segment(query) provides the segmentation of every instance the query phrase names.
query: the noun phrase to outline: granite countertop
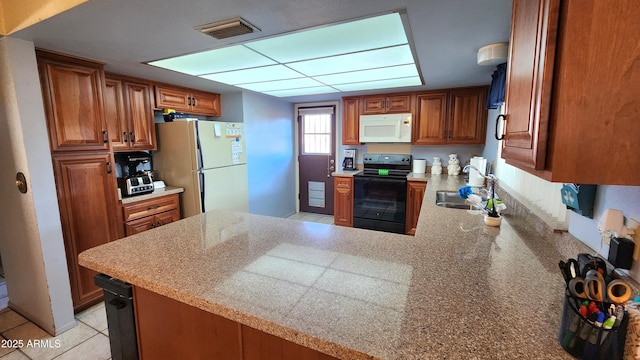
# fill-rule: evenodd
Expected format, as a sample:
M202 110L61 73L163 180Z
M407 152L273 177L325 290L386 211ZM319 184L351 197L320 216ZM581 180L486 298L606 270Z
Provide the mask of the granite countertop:
M564 284L557 263L586 249L570 235L549 232L515 204L505 212L501 227L487 227L478 212L434 206L436 190L456 190L463 184L463 176L425 175L427 186L415 237L374 231L224 211L214 211L192 217L88 250L79 255L79 264L86 267L313 349L344 359L508 359L523 358L572 359L558 344L557 336L561 319Z
M180 187L175 187L167 186L167 187L155 189L152 193L147 194L121 198L122 204L127 204L139 201L146 200L168 195L181 193L184 192L184 189Z

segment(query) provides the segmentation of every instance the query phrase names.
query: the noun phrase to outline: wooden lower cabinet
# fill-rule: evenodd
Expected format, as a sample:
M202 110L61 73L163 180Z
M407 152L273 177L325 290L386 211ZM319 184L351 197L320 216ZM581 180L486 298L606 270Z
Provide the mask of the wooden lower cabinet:
M337 225L352 227L353 225L353 177L334 177L334 224Z
M249 327L236 322L139 287L134 287L134 302L139 354L140 359L173 359L282 360L304 359L311 360L332 360L336 358Z
M406 234L411 235L415 235L418 220L421 209L427 183L420 181L407 181L406 224Z
M151 199L139 201L122 205L123 220L125 227L125 236L129 236L176 221L180 219L179 198L179 194L173 194Z
M96 272L80 266L77 261L78 254L88 249L107 243L118 238L116 209L117 203L117 198L115 178L112 172L111 153L83 153L81 154L56 154L52 156L62 228L70 280L73 305L75 310L79 311L94 303L102 297L102 290L94 284L93 279Z

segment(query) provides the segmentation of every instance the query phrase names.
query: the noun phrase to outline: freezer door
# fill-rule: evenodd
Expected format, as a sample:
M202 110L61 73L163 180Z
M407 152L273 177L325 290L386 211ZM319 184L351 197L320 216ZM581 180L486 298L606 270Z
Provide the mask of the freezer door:
M201 171L204 179L204 207L203 211L220 210L232 210L244 212L249 212L248 195L248 189L247 166L245 164Z
M197 121L198 133L198 138L200 149L200 153L202 160L202 169L209 169L233 165L246 164L246 154L243 123L231 123L212 121Z

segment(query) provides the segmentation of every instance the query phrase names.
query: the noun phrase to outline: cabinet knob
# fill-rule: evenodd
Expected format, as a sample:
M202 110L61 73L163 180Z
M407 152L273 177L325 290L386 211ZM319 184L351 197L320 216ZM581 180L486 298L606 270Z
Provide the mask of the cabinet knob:
M497 141L505 139L504 138L504 134L501 134L499 137L498 132L499 122L502 117L503 121L506 121L506 115L502 114L501 114L497 116L494 135Z
M103 141L104 143L108 143L109 140L108 133L107 131L102 131L103 137Z
M161 221L158 221L157 224L158 227L163 225Z
M128 140L127 141L128 134L127 132L123 132L123 142L125 142L125 144Z
M112 173L112 166L111 162L108 161L106 164L107 168L107 173L110 174Z
M135 142L135 137L134 132L130 132L129 135L130 142L133 143Z

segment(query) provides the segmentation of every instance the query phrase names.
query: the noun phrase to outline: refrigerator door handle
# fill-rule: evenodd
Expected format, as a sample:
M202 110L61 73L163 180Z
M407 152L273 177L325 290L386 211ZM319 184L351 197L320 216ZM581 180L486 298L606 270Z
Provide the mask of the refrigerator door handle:
M200 185L199 183L200 193L200 197L202 212L203 213L207 211L205 208L205 183L204 172L200 171L199 172L199 179Z

